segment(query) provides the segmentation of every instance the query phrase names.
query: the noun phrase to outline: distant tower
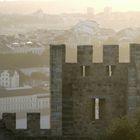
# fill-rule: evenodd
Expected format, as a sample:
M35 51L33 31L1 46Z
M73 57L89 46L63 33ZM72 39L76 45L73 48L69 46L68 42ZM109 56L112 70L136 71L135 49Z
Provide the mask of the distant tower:
M93 17L94 15L94 8L90 7L88 7L87 10L87 14L89 17Z
M104 8L104 12L107 16L108 15L112 12L112 7L106 7Z

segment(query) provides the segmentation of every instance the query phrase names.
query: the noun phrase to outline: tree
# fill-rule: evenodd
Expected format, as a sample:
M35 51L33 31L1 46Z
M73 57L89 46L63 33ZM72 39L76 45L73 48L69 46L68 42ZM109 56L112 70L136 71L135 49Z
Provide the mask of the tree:
M134 125L135 129L137 138L137 140L140 140L140 108L138 108L135 113L133 118L134 122L133 122L135 126Z
M137 140L136 133L134 126L131 124L130 120L126 117L121 117L123 118L118 118L112 121L111 125L108 130L108 139L111 140Z

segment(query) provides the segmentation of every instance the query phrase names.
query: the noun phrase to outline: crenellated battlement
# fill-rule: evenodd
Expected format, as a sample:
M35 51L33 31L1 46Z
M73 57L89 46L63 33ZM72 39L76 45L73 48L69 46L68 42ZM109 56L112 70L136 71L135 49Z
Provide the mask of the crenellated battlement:
M27 113L27 128L25 129L16 129L16 113L3 113L2 118L3 123L5 124L5 128L13 132L13 133L18 135L20 136L24 135L23 136L27 135L25 136L44 136L48 135L49 137L50 133L50 130L48 129L44 130L46 129L40 129L40 113Z
M92 63L93 51L93 46L91 45L86 45L88 46L85 45L81 45L83 46L78 46L77 49L77 63L82 64L80 65L84 65L87 64L87 65Z
M103 45L103 59L102 63L106 65L112 65L117 64L122 62L119 62L119 45ZM78 46L77 47L77 63L83 65L81 64L86 65L93 63L94 47L95 46L89 45L80 45ZM51 45L51 48L49 48L55 52L55 53L50 53L54 55L55 55L55 58L53 59L57 59L57 55L58 57L62 56L62 60L64 64L66 61L66 47L63 43L62 45ZM138 57L140 53L140 44L130 44L129 46L130 50L129 48L130 63L137 62L137 59L139 62L138 58L139 59ZM54 54L56 53L56 55Z
M50 68L51 80L50 78L51 86L51 127L53 134L58 136L63 135L71 135L94 136L98 136L101 132L105 131L106 127L110 122L110 120L117 117L126 115L131 116L140 103L140 84L140 44L130 44L129 52L130 58L130 62L125 63L119 61L119 45L103 45L103 61L100 63L93 63L94 47L91 45L83 45L77 46L77 63L66 63L66 49L65 45L51 45L50 52ZM98 107L96 106L98 103ZM96 109L100 109L97 111Z
M6 128L12 131L14 134L22 136L42 136L60 138L67 136L74 138L79 137L87 138L86 137L97 139L103 133L114 118L127 115L131 117L140 104L140 44L130 44L130 63L119 62L119 45L103 45L103 63L93 63L94 47L91 45L83 45L77 46L77 63L66 63L66 48L64 44L60 45L50 45L50 82L51 104L50 122L51 126L49 130L44 130L40 129L40 113L27 113L27 129L16 129L16 113L4 113L3 115L2 122L4 122Z

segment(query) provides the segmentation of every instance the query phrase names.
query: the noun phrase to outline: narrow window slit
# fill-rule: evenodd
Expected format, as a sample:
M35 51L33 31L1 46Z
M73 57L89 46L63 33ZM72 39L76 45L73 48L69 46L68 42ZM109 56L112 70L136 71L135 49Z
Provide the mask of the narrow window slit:
M93 112L92 110L92 117L93 115L92 119L93 121L98 120L99 120L99 98L96 98L92 99L92 108Z
M98 120L99 118L99 98L96 98L95 101L95 120Z
M113 66L109 65L109 77L113 76L112 75L112 67Z
M82 68L82 76L85 77L86 75L86 70L85 72L86 67L84 65Z
M105 99L95 98L93 98L92 101L92 120L93 122L97 120L101 120L105 118L106 114L105 116L106 112L105 114L106 110L106 106Z
M81 76L84 77L91 75L90 74L90 67L88 66L83 65L82 67L81 65Z
M106 65L107 74L109 77L113 76L115 68L116 67L112 65L108 65L107 67Z

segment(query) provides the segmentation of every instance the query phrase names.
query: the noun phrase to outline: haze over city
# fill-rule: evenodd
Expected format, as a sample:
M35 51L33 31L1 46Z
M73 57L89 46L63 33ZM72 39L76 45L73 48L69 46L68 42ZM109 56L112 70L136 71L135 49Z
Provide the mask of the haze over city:
M119 132L123 135L122 140L139 140L140 136L140 118L133 124L128 124L128 120L123 120L129 116L133 116L134 111L140 106L140 14L140 0L0 0L0 140L16 140L16 138L27 140L31 139L40 140L51 138L65 140L79 140L87 140L87 137L95 140L99 139L106 140L118 140ZM123 127L116 127L117 129L112 130L112 123L117 118L119 119L123 118L118 124ZM138 139L130 135L138 136ZM116 132L120 128L124 129ZM114 139L110 139L114 134ZM132 127L128 129L124 127ZM140 114L140 108L138 113ZM136 118L132 118L134 121Z
M38 9L42 9L45 12L50 14L69 13L74 13L76 12L85 13L87 7L91 7L94 8L95 12L95 13L103 11L104 7L112 7L112 10L115 11L120 11L124 12L129 11L139 11L140 7L140 1L138 0L117 0L118 1L114 0L29 0L31 1L25 0L1 0L0 7L0 12L11 13L30 13Z

